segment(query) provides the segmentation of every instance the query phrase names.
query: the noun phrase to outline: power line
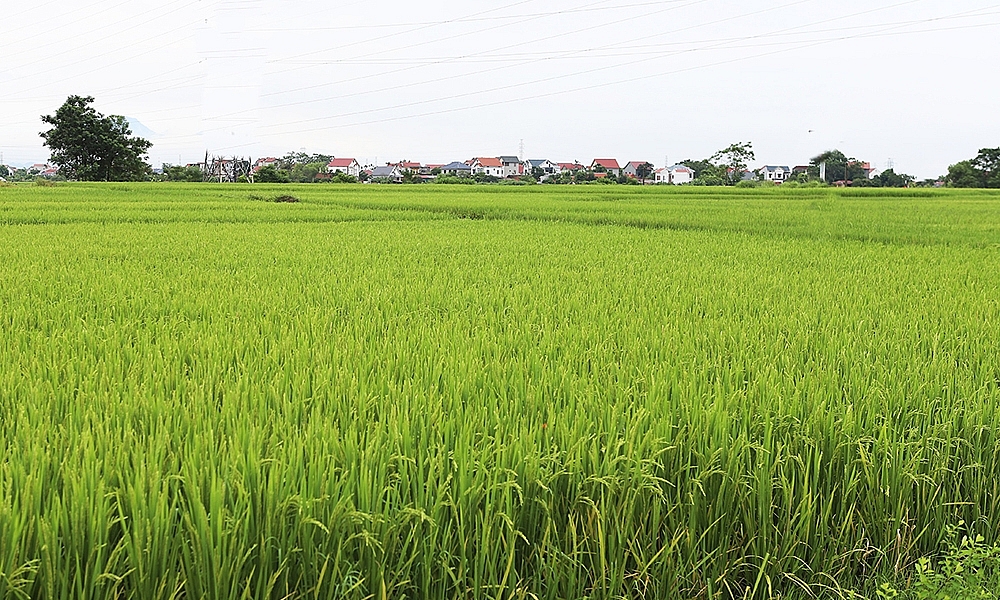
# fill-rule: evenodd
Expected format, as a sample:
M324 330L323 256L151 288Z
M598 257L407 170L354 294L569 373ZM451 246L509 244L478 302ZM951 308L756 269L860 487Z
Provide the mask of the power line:
M12 21L17 18L23 15L31 13L37 13L41 9L54 4L62 2L64 0L51 0L51 1L43 3L39 5L33 5L30 9L16 13L4 15L4 19L8 21Z
M630 41L638 41L658 37L669 34L696 29L706 26L748 17L784 8L800 3L802 2L793 2L793 3L732 16L726 18L682 28L641 37ZM379 77L402 72L409 70L408 68L402 68L379 73L374 73L333 82L328 82L265 94L261 97L284 94L348 83ZM567 32L529 41L464 55L463 58L486 55L502 50L519 47L573 34L592 29L594 27L589 27L583 29ZM905 5L923 1L925 0L908 0L893 5L862 11L848 15L843 15L829 19L823 20L816 23L831 22L864 15ZM708 0L700 0L678 8L684 8L692 4L697 4ZM812 26L810 25L792 27L791 29L797 29ZM439 64L445 64L453 61L444 60ZM377 54L377 53L367 55L368 58ZM482 70L472 75L484 73ZM286 73L296 69L283 71ZM467 75L459 75L456 77L463 77ZM352 58L364 58L366 55L359 57ZM609 24L602 24L600 27L605 26ZM644 18L650 15L642 15ZM407 49L410 47L404 47L401 49ZM625 21L633 19L626 19Z
M586 91L648 79L720 66L830 43L860 37L875 37L871 34L860 34L856 36L846 36L805 43L790 49L777 50L749 56L744 56L693 67L683 68L651 75L646 75L568 89L504 100L494 101L468 106L395 117L387 117L373 120L299 130L284 131L281 133L301 133L396 121L489 107L577 92ZM1000 25L1000 23L970 25L962 28L980 27ZM353 116L373 111L358 111L358 113L349 113L332 117ZM436 101L441 101L463 97L465 93L451 97L441 98ZM391 110L399 107L387 107L379 110ZM281 124L282 127L302 121ZM581 72L580 74L587 74L590 72ZM927 19L931 21L938 19Z
M555 11L501 16L468 18L462 18L445 21L437 21L359 25L330 26L301 28L264 28L252 30L253 33L292 32L297 33L335 31L345 30L352 31L368 29L382 29L397 28L417 25L424 26L435 26L459 23L467 23L513 19L528 17L539 17L603 11L642 7L662 4L663 0L595 8L578 8Z
M423 81L416 84L404 84L390 87L370 92L360 92L336 97L342 98L371 93L396 90L415 85L422 85L482 74L512 68L511 65L492 69L476 71L477 73L453 75L428 81ZM388 75L406 70L407 69L397 69L386 73L371 74L339 81L312 85L270 94L262 94L261 97L325 87ZM728 21L735 19L780 9L815 0L797 0L788 4L763 10L718 20L709 23L678 29L673 32L679 32ZM301 105L328 101L328 98L285 103L273 105L267 108L276 108ZM592 29L592 27L568 32L526 42L528 44L535 43L569 35ZM514 44L470 54L464 56L476 56L521 46L525 44ZM673 7L662 12L705 2L710 0L695 0L680 7ZM536 61L528 60L513 66L525 65ZM238 111L223 116L246 113L250 111ZM445 64L452 61L445 60L435 64ZM630 18L618 22L624 22L634 20ZM913 2L922 0L908 0Z
M664 0L664 3L675 4L682 2L687 2L678 6L672 6L661 10L625 18L552 35L521 43L501 47L492 51L507 49L521 46L525 44L533 44L589 31L636 20L648 18L654 15L708 2L713 0ZM502 24L470 32L466 32L447 37L412 44L384 50L364 55L369 57L438 43L472 35L476 35L495 30L521 24L535 20L540 17L532 17L509 23ZM275 59L272 63L291 62L284 59ZM608 1L601 0L587 6L592 6ZM476 54L483 54L491 51L484 51ZM805 3L813 0L800 0ZM320 53L326 51L318 51L310 54ZM298 69L290 69L285 72L294 71ZM304 68L314 65L308 64Z
M141 42L132 44L95 56L91 56L72 63L68 63L60 66L67 67L92 62L94 58L98 58L112 54L120 54L124 50L147 42L162 37L171 35L189 27L194 23L190 23L146 39ZM100 67L83 72L73 74L78 77L106 69L109 67L118 65L173 45L177 43L178 39L174 39L167 43L137 54L132 54L121 60L114 62L102 64ZM30 88L19 90L18 93L22 93L37 90L48 86L53 82L47 82ZM25 76L17 79L25 79L32 76ZM9 98L14 94L10 94L2 98ZM191 3L196 4L197 0Z
M428 29L439 26L456 22L463 17L440 22L429 25L424 25L399 33L393 33L357 42L353 42L339 46L305 53L288 57L290 59L313 55L319 53L342 49L366 43L377 41ZM519 6L532 2L534 0L519 0L519 1L496 8L468 15L468 17L476 17ZM610 0L602 0L603 3Z
M82 33L67 37L53 36L54 41L37 46L25 47L24 42L36 36L30 35L26 38L10 41L0 45L0 49L11 47L23 47L23 50L10 53L4 57L8 58L27 53L33 53L40 49L56 45L62 45L67 41L92 34L96 30L87 30ZM47 28L46 35L50 35L54 32L69 27L76 29L81 29L79 19L65 24ZM96 12L87 14L86 18L92 18L134 3L126 1ZM119 26L122 22L115 20L104 26L96 29L99 30ZM145 12L125 20L149 14Z
M337 116L353 116L395 109L493 92L569 78L622 67L622 62L611 65L525 82L496 87L474 92L470 92L444 98L419 101L377 109L372 109ZM784 34L788 32L849 18L856 15L846 15L788 28L765 34L743 37L741 41L764 38L774 35ZM435 80L425 81L414 84L402 84L379 89L371 92L358 92L337 97L341 98L397 90L418 85L422 85L466 77L466 74L443 77ZM712 25L775 10L781 10L794 5L806 3L812 0L797 0L788 4L725 18L709 23ZM723 42L704 48L688 49L661 54L655 58L664 58L725 45ZM328 101L328 98L281 104L267 108L275 108ZM282 124L284 125L325 120L328 116L312 119L305 119ZM512 65L477 71L474 75L507 69ZM695 25L676 30L672 33L698 28L705 25ZM907 0L895 6L918 2L923 0ZM539 61L527 60L512 66L518 66ZM636 40L647 39L654 36L644 36ZM615 45L612 44L597 48L608 48ZM873 11L867 10L859 14L864 14ZM224 116L230 116L238 113L230 113Z
M739 37L717 38L704 40L623 46L600 48L588 48L571 51L557 51L526 53L498 54L472 60L465 60L466 56L423 57L414 59L350 60L336 61L337 64L358 65L392 65L419 66L436 65L446 63L469 64L488 64L516 62L518 67L528 61L533 62L572 59L587 59L630 56L637 56L660 53L651 49L672 46L682 46L695 43L713 43L728 44L753 39L757 36L743 36ZM876 28L889 24L903 25L908 24L921 24L924 20L912 20L898 22L824 29L795 33L776 33L773 37L800 36L809 34L826 33ZM948 19L963 19L997 15L1000 11L953 17ZM394 88L382 88L377 90L364 91L360 94L376 93ZM794 44L795 40L775 42L771 45ZM758 46L740 46L726 45L727 49L745 48ZM425 80L418 85L435 82L438 80ZM478 71L470 75L478 75L489 71ZM358 94L350 94L339 98L350 97Z
M52 58L79 51L76 47L68 50L47 56L44 58L29 62L19 64L13 69L9 69L4 73L10 73L20 69L51 60ZM194 0L184 5L160 15L137 24L132 27L137 28L157 21L168 15L176 13L181 11L196 4L200 4L200 0ZM66 38L43 46L41 47L46 47L55 44L60 44L64 42ZM99 41L103 41L111 38L113 36L104 36ZM165 34L161 34L145 40L154 39ZM80 37L87 34L81 34L68 39ZM136 16L148 16L147 12ZM112 25L117 26L122 23L116 22ZM106 53L98 56L105 56L111 53ZM87 60L91 60L97 57L89 57ZM189 23L185 28L195 23ZM78 61L76 64L87 61ZM122 4L129 4L127 2ZM105 29L106 27L98 29Z

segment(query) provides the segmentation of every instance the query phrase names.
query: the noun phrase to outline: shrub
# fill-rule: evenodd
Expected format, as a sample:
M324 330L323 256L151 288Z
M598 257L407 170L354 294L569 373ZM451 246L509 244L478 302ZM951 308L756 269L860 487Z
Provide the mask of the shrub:
M477 182L470 177L464 176L457 176L448 174L444 174L437 177L433 180L433 183L440 184L452 184L471 185Z
M345 173L338 171L329 179L333 183L358 183L358 179L355 177Z
M900 590L887 583L882 584L876 594L880 600L888 600L898 598L902 600L979 600L996 599L1000 590L1000 546L987 546L982 535L971 534L958 536L965 524L963 520L957 527L949 527L945 555L937 563L926 557L920 558L915 566L915 570L908 587Z

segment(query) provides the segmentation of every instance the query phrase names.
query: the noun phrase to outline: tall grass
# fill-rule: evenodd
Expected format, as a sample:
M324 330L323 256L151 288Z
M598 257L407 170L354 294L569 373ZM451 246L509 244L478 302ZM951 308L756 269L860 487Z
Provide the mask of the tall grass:
M997 542L1000 410L1000 249L994 236L1000 217L998 197L868 198L764 192L719 196L645 190L615 199L594 190L426 191L420 188L298 187L296 206L251 201L240 186L65 186L0 190L0 446L0 598L810 598L874 592L875 582L910 574L917 559L940 551L950 524L963 520Z

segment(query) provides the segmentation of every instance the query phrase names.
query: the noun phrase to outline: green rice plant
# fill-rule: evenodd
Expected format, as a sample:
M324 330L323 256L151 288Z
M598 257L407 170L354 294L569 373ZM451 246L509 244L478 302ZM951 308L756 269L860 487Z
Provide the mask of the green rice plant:
M983 548L997 544L1000 330L1000 195L985 193L853 195L834 189L673 190L660 187L272 186L64 184L0 189L0 598L757 598L878 597L878 581L904 581L920 563L936 566L950 524L964 520L983 533ZM302 198L295 205L253 201L285 194Z

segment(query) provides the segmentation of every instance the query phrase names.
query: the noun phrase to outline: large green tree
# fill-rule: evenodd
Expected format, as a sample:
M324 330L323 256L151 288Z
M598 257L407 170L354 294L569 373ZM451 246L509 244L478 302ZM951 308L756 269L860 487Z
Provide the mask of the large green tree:
M988 148L980 150L976 158L971 161L973 166L983 173L984 187L993 188L1000 188L1000 148Z
M749 162L755 159L754 153L751 142L733 143L728 147L717 152L707 159L699 160L688 159L680 162L694 171L695 175L694 185L706 185L710 186L727 185L734 185L740 182L748 168Z
M748 168L749 163L756 158L750 141L743 143L735 143L715 153L709 160L720 168L720 174L729 186L740 182Z
M907 187L915 181L915 177L904 173L897 173L892 169L887 169L874 178L874 181L877 181L879 186L884 187L896 187L898 188Z
M854 181L868 178L868 174L864 169L862 161L855 158L849 158L841 151L834 149L822 153L811 159L810 175L819 176L819 165L826 163L826 176L825 183L831 183L839 181Z
M272 165L268 165L263 167L256 173L255 180L258 183L289 183L290 180L288 172L282 169L278 169Z
M131 181L145 179L151 170L146 161L146 153L152 144L147 140L133 135L125 118L117 115L105 116L98 112L91 106L95 98L73 95L52 115L41 116L43 122L53 127L47 131L40 133L51 152L50 162L58 166L62 174L68 178L90 181Z
M654 172L654 165L648 162L644 162L636 168L636 175L644 185L646 179Z
M982 172L975 168L970 160L965 160L949 166L948 173L945 179L946 184L950 187L963 188L974 188L985 187L985 179Z
M970 188L1000 188L1000 148L985 148L980 150L976 157L970 160L965 160L950 166L946 180L947 185L951 187Z

